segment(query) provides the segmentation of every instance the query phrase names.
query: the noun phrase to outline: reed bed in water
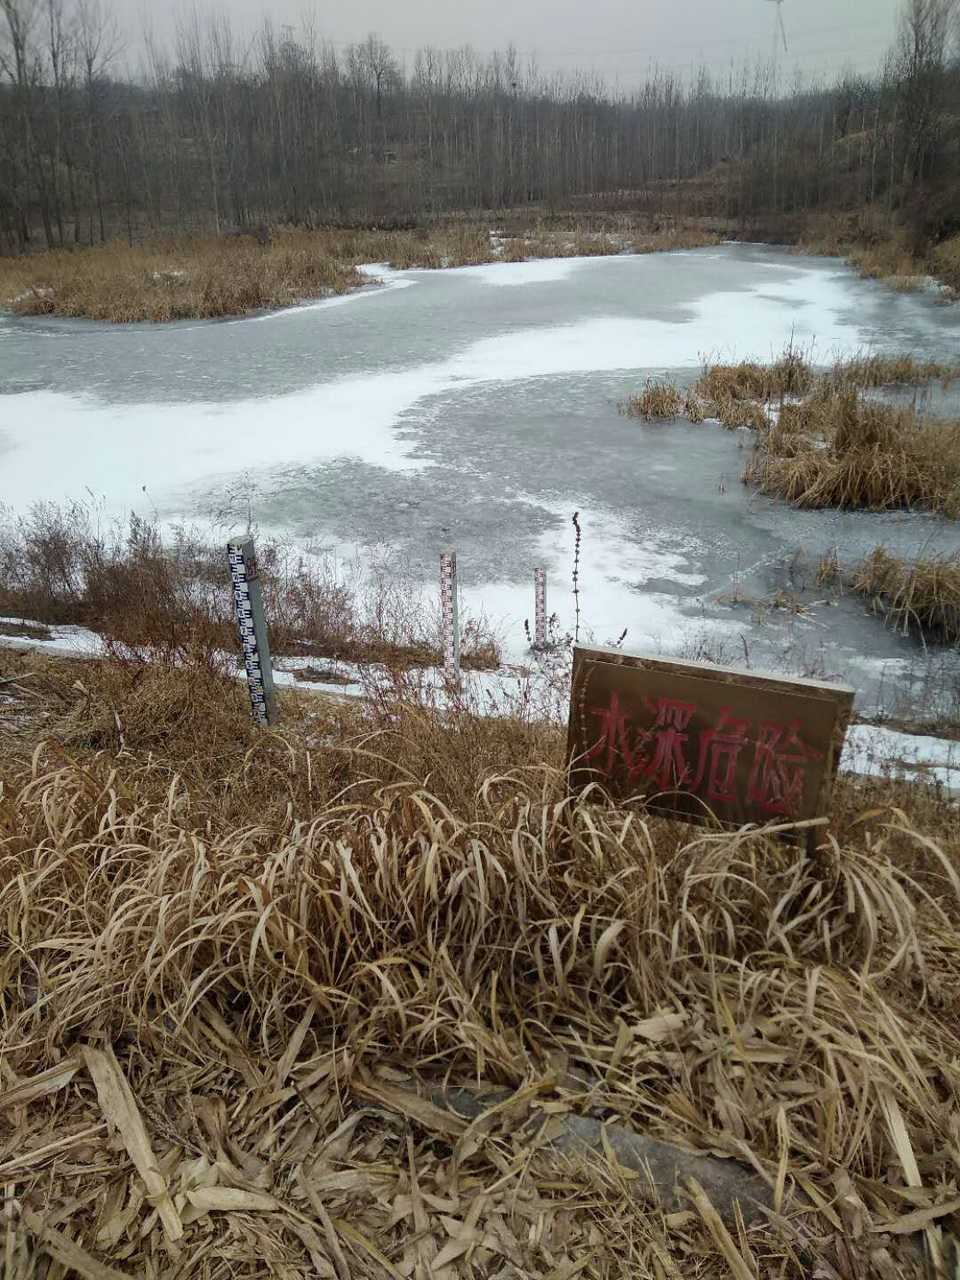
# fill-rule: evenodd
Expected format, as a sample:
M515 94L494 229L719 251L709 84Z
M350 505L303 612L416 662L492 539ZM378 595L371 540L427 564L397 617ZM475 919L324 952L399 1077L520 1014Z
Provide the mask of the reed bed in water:
M853 390L785 406L776 421L758 435L755 452L744 472L744 482L801 507L888 510L905 508L933 510L955 518L960 512L960 429L956 423L922 419L915 411L863 400Z
M895 386L922 386L938 380L947 389L960 377L960 366L920 359L910 354L895 355L869 354L838 360L825 370L816 371L806 355L791 344L770 366L748 361L730 365L707 363L691 391L685 392L670 382L648 380L642 392L627 399L621 407L626 415L651 419L685 416L696 423L706 417L716 418L729 427L765 428L770 419L765 407L775 402L792 404L807 397L815 401L829 400L847 392Z
M648 379L642 391L631 397L621 405L621 411L625 416L641 418L647 421L676 419L686 414L687 399L677 387L669 383Z
M877 548L852 574L852 585L855 590L872 600L876 609L883 612L892 624L905 633L914 631L926 640L955 644L960 642L960 556L932 555L910 560L893 555L883 548Z
M0 1167L5 1183L6 1275L39 1276L49 1258L99 1280L115 1275L604 1277L693 1273L707 1277L923 1274L917 1231L936 1248L956 1209L960 1039L952 1013L960 999L960 847L952 804L932 790L888 782L841 782L834 825L815 860L765 834L701 831L565 793L561 734L548 726L387 701L350 709L304 697L286 700L283 729L254 735L239 689L206 671L86 664L82 669L0 654L0 908L11 943L0 960L3 1047ZM768 1182L773 1214L720 1221L700 1186L684 1184L674 1205L656 1208L608 1146L589 1160L557 1158L536 1135L574 1113L613 1119L652 1137L729 1157ZM505 1087L514 1102L467 1127L429 1100L436 1086Z
M947 388L960 377L960 367L954 364L919 359L911 354L889 355L874 353L837 360L831 369L817 380L818 394L828 394L851 389L867 389L894 386L918 386L939 381Z
M695 389L703 399L719 403L750 400L767 401L806 394L813 385L814 375L810 365L800 350L790 345L776 361L769 365L745 362L733 365L707 364Z

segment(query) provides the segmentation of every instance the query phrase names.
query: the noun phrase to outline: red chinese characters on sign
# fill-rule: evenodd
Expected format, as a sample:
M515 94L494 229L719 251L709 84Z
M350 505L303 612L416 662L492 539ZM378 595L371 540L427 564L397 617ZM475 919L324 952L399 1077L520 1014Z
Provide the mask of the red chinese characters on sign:
M745 805L772 817L795 817L802 809L809 766L823 756L802 742L799 723L753 722L735 715L731 707L722 707L715 721L693 733L691 726L698 716L697 703L664 697L643 700L653 720L652 727L631 731L630 719L617 690L612 691L608 706L589 708L600 733L586 758L607 777L622 768L632 785L652 785L659 791L683 791L699 797L708 805Z

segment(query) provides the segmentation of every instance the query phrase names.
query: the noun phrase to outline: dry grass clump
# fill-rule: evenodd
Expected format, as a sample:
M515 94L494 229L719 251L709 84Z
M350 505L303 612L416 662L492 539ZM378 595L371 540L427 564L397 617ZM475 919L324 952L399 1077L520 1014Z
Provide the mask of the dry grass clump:
M621 405L622 413L650 421L685 417L696 424L713 417L729 429L748 429L762 433L762 442L745 478L802 505L868 505L899 506L930 505L930 493L935 494L936 508L950 513L960 500L955 481L960 465L950 460L957 451L954 428L922 423L913 412L859 399L856 391L894 385L920 385L939 379L946 388L960 375L960 366L920 360L913 356L864 355L836 361L826 372L816 373L806 357L791 344L772 365L744 362L735 365L707 364L692 391L684 392L674 384L649 379L643 390ZM862 504L855 497L861 487L867 498Z
M960 366L938 362L921 360L909 354L889 356L876 353L837 360L830 371L818 377L816 387L817 394L828 395L846 389L874 389L897 385L919 386L939 380L946 389L960 376Z
M955 644L960 643L960 558L956 555L928 556L912 561L893 555L883 548L878 548L857 567L852 576L852 587L871 600L878 611L884 612L890 622L905 633L916 632L925 640Z
M682 251L715 246L723 243L726 236L718 230L691 222L679 222L660 226L648 232L631 236L629 246L632 252L640 254L669 251Z
M770 420L762 404L755 401L727 398L711 403L706 410L707 416L716 418L724 426L731 430L743 428L757 430L768 427Z
M351 255L362 262L385 261L397 269L420 268L436 269L483 264L496 260L487 227L468 224L454 224L450 226L439 226L422 231L391 233L366 233ZM350 245L337 246L350 250ZM328 237L337 235L331 232Z
M123 323L139 321L159 322L188 318L212 318L292 305L306 299L342 294L364 283L353 263L330 255L306 233L288 233L276 237L268 247L247 238L181 238L133 248L118 242L99 248L72 251L58 250L16 259L0 258L0 300L17 313L31 315L52 314Z
M865 401L851 391L785 406L776 425L759 435L756 451L745 471L744 481L804 508L833 507L876 510L929 509L954 517L960 514L960 432L955 424L921 419L914 411Z
M214 666L236 652L236 632L225 550L184 526L163 534L156 524L133 515L127 525L102 523L95 510L78 503L63 507L39 504L26 516L0 520L0 614L53 625L84 624L121 650L176 659L199 658ZM258 543L258 560L273 654L308 657L401 667L442 665L438 617L397 565L386 562L350 584L326 562L307 557L295 549L263 540ZM463 619L461 664L469 670L500 666L500 646L482 617Z
M648 378L642 392L630 397L620 405L621 413L629 417L641 418L646 421L657 421L674 420L684 417L693 424L701 424L707 416L712 416L713 406L704 403L696 393L683 391L674 384Z
M734 365L712 364L706 366L695 390L705 399L722 405L728 402L753 401L766 402L806 394L813 384L813 371L802 353L791 345L787 347L781 356L770 365L762 365L752 362L744 362Z
M911 250L903 237L898 235L879 244L851 247L846 255L850 262L864 278L881 280L900 292L913 292L922 287L927 276L924 265Z
M685 399L681 391L672 384L648 379L642 392L631 397L621 406L621 411L627 416L641 418L647 421L677 419L683 414Z
M283 728L254 735L237 690L198 668L187 696L173 671L134 678L113 664L63 674L2 656L8 748L0 756L0 909L12 942L1 959L0 1024L5 1048L0 1116L0 1169L16 1188L7 1202L7 1260L27 1277L42 1253L90 1275L162 1273L174 1248L180 1274L401 1275L620 1276L624 1274L802 1275L848 1263L859 1277L912 1273L898 1238L953 1198L960 1169L954 1123L960 1096L960 1042L952 1012L960 995L960 849L952 806L932 791L843 783L835 827L815 859L762 833L712 834L565 795L557 731L385 703L344 711L320 700L288 699ZM730 1156L767 1179L778 1215L721 1228L696 1186L680 1187L677 1219L646 1207L643 1178L629 1181L614 1158L557 1163L535 1135L572 1112L617 1119L652 1137ZM442 1085L505 1086L509 1104L468 1127L427 1100ZM103 729L84 743L84 720L86 699Z
M932 275L954 294L960 291L960 236L954 236L928 249L918 249L907 232L888 212L866 208L855 215L808 215L797 245L798 252L844 257L865 277L879 280L900 291L910 292L926 287Z

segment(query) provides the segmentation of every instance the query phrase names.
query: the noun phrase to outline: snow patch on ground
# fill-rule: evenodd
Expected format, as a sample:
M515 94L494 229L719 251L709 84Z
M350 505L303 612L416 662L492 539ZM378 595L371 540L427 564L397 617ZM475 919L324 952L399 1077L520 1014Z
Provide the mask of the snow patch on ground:
M874 725L854 724L849 730L840 767L853 773L874 776L892 775L914 781L931 781L940 783L948 789L960 793L960 742L919 735L912 735Z

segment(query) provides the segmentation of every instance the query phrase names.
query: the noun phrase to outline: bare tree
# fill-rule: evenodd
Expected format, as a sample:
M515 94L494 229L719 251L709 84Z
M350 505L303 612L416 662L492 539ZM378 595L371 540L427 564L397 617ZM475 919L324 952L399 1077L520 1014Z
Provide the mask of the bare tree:
M945 88L945 75L949 46L957 15L957 0L906 0L897 47L897 71L900 88L901 114L905 145L903 179L908 184L924 178L928 173L939 133Z
M948 234L960 202L954 153L960 144L960 71L953 54L960 0L907 0L902 30L889 60L874 76L844 74L835 84L775 81L769 64L733 68L723 77L655 68L634 90L612 92L595 77L547 75L514 50L482 58L470 49L421 51L408 74L392 50L375 35L339 54L313 26L276 28L267 21L249 46L199 8L179 28L170 49L149 35L139 74L118 75L120 43L108 0L0 0L0 237L18 250L40 235L51 245L73 237L100 241L122 229L131 240L143 229L249 226L273 219L311 226L326 222L404 225L445 210L498 209L539 201L560 209L588 199L656 217L683 215L738 217L752 234L777 235L810 209L852 209L879 203L917 226L918 244ZM919 194L935 193L933 221L911 210Z
M76 17L77 48L82 72L85 101L85 127L87 164L92 184L93 199L89 222L89 239L93 241L93 220L95 211L100 242L106 241L103 172L106 124L104 105L104 77L123 47L115 19L105 7L102 0L77 0Z

